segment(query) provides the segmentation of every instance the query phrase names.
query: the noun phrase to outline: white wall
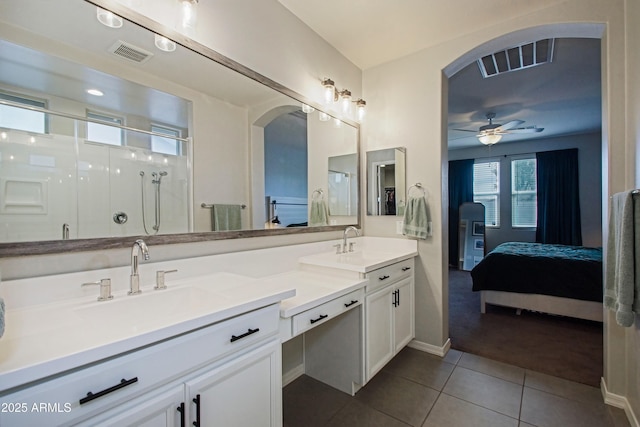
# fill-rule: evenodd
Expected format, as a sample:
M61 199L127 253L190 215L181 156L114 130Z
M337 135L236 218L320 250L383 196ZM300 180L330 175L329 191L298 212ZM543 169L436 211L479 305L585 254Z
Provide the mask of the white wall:
M508 43L514 45L537 36L580 36L603 37L603 143L604 201L612 193L634 185L638 110L637 81L631 84L638 72L637 28L640 14L630 16L624 5L638 12L638 0L589 1L569 0L555 3L525 16L503 21L499 24L465 34L463 28L459 37L392 62L365 70L363 85L368 107L367 121L363 129L364 151L403 145L407 147L407 183L423 182L428 191L434 227L434 237L419 243L420 260L417 264L416 289L416 339L436 348L445 345L448 337L447 252L447 189L446 116L447 85L443 70L451 73L476 58ZM613 330L607 340L607 366L604 374L612 392L630 396L634 402L635 412L640 414L636 385L628 386L628 375L638 376L638 335L631 339ZM365 228L368 235L392 235L395 227L392 219L377 217L365 217ZM630 95L626 84L637 90ZM631 112L624 107L629 104L634 105ZM600 33L595 23L603 23ZM626 133L633 128L633 138ZM625 28L625 16L629 24ZM635 349L625 350L630 345Z
M511 207L511 200L509 196L510 182L510 158L506 156L572 148L578 148L579 174L579 187L581 214L582 237L584 246L593 247L602 246L602 196L601 137L600 133L550 138L545 138L528 141L509 143L500 143L490 147L480 146L466 149L452 150L448 152L449 160L493 158L501 161L500 170L500 187L502 191L500 202L500 210L501 226L496 228L491 227L486 229L487 251L491 250L501 243L508 241L514 241L535 242L535 230L514 228L510 227Z

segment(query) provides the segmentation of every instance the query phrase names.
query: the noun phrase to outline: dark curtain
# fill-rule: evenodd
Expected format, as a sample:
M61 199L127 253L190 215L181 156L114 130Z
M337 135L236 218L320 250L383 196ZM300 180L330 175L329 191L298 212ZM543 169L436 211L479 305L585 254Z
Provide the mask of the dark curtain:
M449 166L448 184L449 186L449 264L458 268L458 244L459 240L458 236L459 226L459 206L465 202L473 202L473 171L474 159L450 161Z
M578 159L578 149L569 149L546 152L540 152L536 154L537 172L537 219L536 242L541 243L572 245L582 246L579 188Z

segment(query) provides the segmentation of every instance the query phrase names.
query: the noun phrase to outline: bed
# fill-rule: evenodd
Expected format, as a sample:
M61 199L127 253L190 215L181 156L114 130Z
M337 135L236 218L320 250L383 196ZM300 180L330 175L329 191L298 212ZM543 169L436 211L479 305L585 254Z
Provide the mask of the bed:
M602 322L603 314L603 286L602 249L573 246L517 242L508 242L500 245L486 255L472 270L473 290L481 293L481 312L485 314L486 304L492 304L516 308L518 312L523 309Z

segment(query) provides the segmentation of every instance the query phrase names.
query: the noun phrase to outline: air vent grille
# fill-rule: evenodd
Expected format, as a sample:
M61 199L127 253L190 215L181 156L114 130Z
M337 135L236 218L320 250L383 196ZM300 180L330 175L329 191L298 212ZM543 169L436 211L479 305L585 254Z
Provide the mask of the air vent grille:
M545 39L534 42L527 43L496 52L483 57L477 61L481 72L484 78L491 77L503 73L520 70L547 63L552 61L554 46L554 39Z
M149 60L154 54L131 44L121 41L117 41L109 50L109 52L115 55L130 61L138 63L143 63Z

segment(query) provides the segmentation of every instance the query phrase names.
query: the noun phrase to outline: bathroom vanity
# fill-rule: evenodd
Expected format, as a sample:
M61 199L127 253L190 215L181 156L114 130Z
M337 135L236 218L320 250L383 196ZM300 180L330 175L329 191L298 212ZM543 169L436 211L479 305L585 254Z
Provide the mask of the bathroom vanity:
M417 253L415 240L362 238L356 240L359 251L338 255L331 252L332 241L140 265L141 295L126 295L127 269L119 268L3 282L0 291L7 303L7 332L0 342L0 425L173 425L278 426L282 424L282 343L304 335L303 373L353 395L401 348L413 338L413 258ZM112 300L97 302L98 289L79 284L109 276L114 286ZM153 290L154 272L171 269L179 270L166 278L166 290ZM383 243L386 253L371 249ZM249 268L246 258L253 259Z

